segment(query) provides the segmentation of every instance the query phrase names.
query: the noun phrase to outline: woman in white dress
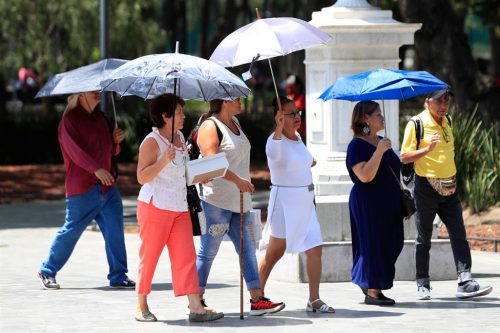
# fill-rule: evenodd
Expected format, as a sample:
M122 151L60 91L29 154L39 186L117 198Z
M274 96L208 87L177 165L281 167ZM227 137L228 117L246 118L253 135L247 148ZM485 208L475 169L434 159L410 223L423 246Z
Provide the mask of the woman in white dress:
M307 272L309 280L309 298L306 308L307 312L334 313L334 308L329 306L320 299L319 288L321 273L322 239L320 227L316 214L314 200L314 186L312 180L311 168L316 162L302 141L297 131L301 124L301 113L293 101L285 97L280 97L283 111L278 111L277 100L274 101L276 129L269 137L266 146L266 153L271 176L272 187L269 201L267 222L263 232L263 240L261 244L261 249L266 248L266 252L259 264L259 274L263 290L273 267L285 252L290 253L305 252L307 259Z

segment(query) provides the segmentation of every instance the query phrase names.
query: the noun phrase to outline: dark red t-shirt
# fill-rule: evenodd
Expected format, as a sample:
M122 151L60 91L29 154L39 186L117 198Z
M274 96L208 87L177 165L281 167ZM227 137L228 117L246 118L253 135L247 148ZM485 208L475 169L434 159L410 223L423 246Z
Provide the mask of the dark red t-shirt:
M112 156L119 152L119 146L113 143L112 131L103 113L99 110L89 113L79 105L73 109L66 112L60 122L58 128L58 137L64 161L66 173L65 183L66 193L66 197L74 195L86 193L90 188L99 182L98 178L93 174L96 170L102 168L113 174L112 165ZM106 192L111 188L108 186L102 186L102 193Z

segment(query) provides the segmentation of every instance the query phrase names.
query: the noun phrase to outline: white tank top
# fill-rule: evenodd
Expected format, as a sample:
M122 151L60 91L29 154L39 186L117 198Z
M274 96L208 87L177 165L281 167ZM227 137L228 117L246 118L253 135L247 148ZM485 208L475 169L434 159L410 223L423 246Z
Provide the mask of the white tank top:
M182 144L182 148L176 147L176 155L174 161L167 164L157 175L154 179L142 186L137 200L148 203L152 201L154 206L161 209L177 212L183 212L188 211L188 207L186 199L186 194L185 164L189 158L182 132L178 131ZM170 143L167 139L161 136L157 128L153 127L152 132L146 136L141 145L142 146L146 140L153 139L157 142L160 152L157 160L161 159L167 148Z
M232 118L239 129L239 135L235 134L223 123L214 117L210 117L218 126L223 136L219 146L218 152L225 152L229 165L228 169L240 177L250 181L250 154L251 146L249 141L243 132L239 123L236 117ZM239 213L240 211L240 192L238 188L234 183L222 178L217 178L202 186L201 199L217 207ZM243 213L248 211L252 208L250 192L244 192L244 198Z

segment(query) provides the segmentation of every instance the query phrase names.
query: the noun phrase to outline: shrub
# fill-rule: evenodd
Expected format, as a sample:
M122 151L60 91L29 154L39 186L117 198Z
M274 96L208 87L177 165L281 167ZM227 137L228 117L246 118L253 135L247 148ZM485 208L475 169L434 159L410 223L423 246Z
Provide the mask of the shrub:
M499 149L500 140L497 123L484 124L478 115L477 108L471 113L465 115L456 113L455 109L451 111L453 122L453 132L455 143L455 158L457 169L457 174L458 188L462 197L463 202L475 213L486 210L489 207L498 203L500 190L500 179L498 175L500 170Z

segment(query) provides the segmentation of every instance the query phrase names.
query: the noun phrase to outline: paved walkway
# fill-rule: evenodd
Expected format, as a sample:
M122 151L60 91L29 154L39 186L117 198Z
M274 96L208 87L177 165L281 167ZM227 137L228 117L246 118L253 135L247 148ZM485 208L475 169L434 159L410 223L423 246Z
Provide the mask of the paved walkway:
M321 285L321 297L337 309L337 313L332 315L309 314L304 311L308 292L307 284L284 283L271 280L266 293L272 298L286 302L286 308L280 313L264 317L247 317L243 320L239 320L239 284L238 261L230 242L224 242L214 263L206 297L210 305L226 313L226 318L214 323L190 324L185 313L187 302L185 297L173 298L168 256L164 253L157 269L149 305L160 320L156 323L138 323L133 318L136 298L135 291L108 289L106 277L107 267L102 237L99 232L85 231L69 262L57 276L62 289L55 291L42 290L34 274L47 254L48 248L64 214L64 202L52 202L0 206L0 333L54 332L236 332L329 332L500 332L500 254L473 252L475 277L481 282L493 284L496 289L488 296L474 300L458 301L454 298L456 281L438 281L433 283L433 301L414 301L415 283L398 280L387 295L396 299L397 305L393 307L364 306L361 291L351 283L326 283ZM135 279L137 272L139 239L137 234L126 234L126 243L129 257L130 277ZM249 311L248 296L245 292L245 311ZM133 207L133 200L125 202L129 207Z

